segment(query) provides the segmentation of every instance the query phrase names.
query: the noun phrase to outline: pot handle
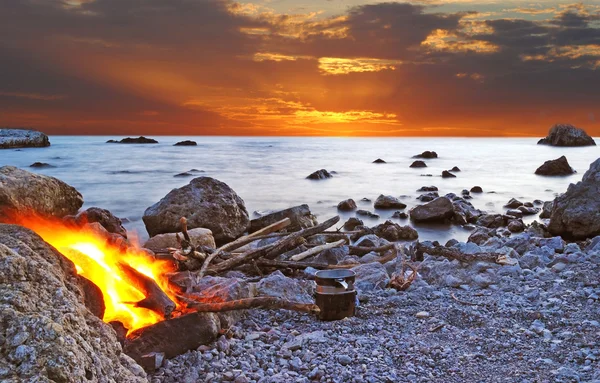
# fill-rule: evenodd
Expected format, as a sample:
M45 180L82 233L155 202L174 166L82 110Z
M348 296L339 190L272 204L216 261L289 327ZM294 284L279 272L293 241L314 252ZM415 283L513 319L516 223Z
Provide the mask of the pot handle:
M346 290L348 289L348 285L346 281L342 278L338 278L340 279L335 279L335 283L336 282L339 284Z

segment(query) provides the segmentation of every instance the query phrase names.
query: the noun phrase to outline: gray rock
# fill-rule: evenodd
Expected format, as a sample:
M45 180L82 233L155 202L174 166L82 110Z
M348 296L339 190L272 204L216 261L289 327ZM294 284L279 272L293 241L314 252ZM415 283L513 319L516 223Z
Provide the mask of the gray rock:
M375 209L404 209L407 205L402 202L397 198L389 195L379 195L374 204Z
M562 236L571 239L583 239L592 237L600 234L600 159L598 159L591 164L590 168L584 175L582 181L576 184L571 184L565 193L557 197L554 201L554 205L549 222L548 229L552 234Z
M543 202L543 205L541 213L539 216L539 217L544 219L546 218L550 218L553 209L554 203L553 201L545 201L547 202Z
M418 238L418 234L416 230L408 225L404 226L401 226L389 220L384 223L371 228L376 235L389 241L410 240L414 240Z
M356 274L355 286L357 290L364 292L383 289L388 285L390 279L385 266L379 263L370 263L357 266L352 269Z
M256 285L256 291L258 296L267 296L276 297L295 302L306 303L314 303L313 292L314 294L315 285L314 281L306 281L294 279L287 277L279 270L260 280Z
M567 159L564 155L554 160L548 160L537 169L536 168L535 174L539 175L550 176L564 176L574 174L575 172L568 163Z
M173 233L181 231L180 218L186 216L189 229L201 227L211 230L217 243L223 243L235 239L244 233L249 225L249 217L243 200L225 183L209 177L199 177L192 180L189 184L177 189L174 189L158 202L147 209L144 214L143 221L150 236L165 233Z
M445 197L440 197L426 204L415 207L410 212L410 219L416 222L443 222L450 219L454 216L454 207L451 201Z
M75 215L83 204L82 195L74 188L56 178L32 173L12 166L5 166L0 168L0 218L14 214L24 215L30 212L43 216L52 216L61 218L67 215Z
M439 197L439 194L436 192L428 192L417 197L417 199L423 202L429 202Z
M294 207L269 213L250 221L250 225L249 232L252 233L288 217L291 221L290 225L285 228L288 232L297 231L306 228L312 227L317 224L317 220L310 210L309 206L307 204L303 204Z
M523 206L523 203L520 201L514 198L511 198L507 204L506 203L505 207L511 209L515 209L521 206Z
M596 145L595 141L582 129L581 129L569 124L556 124L550 128L548 136L538 141L538 144L541 144L555 146L591 146Z
M38 131L26 129L12 129L4 128L0 130L0 149L18 148L37 147L47 147L51 145L48 138L45 134Z
M353 217L352 217L348 219L344 225L344 229L350 231L354 230L356 227L364 224L363 221L357 218Z
M337 209L341 211L351 211L356 209L358 207L353 199L348 199L343 201L342 201L337 205Z

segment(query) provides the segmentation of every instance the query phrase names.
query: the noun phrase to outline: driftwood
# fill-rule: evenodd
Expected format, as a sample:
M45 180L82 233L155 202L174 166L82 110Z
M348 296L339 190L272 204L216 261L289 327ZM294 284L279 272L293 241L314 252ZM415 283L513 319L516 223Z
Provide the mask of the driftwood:
M417 266L407 263L404 251L400 252L402 260L400 272L393 274L391 278L389 283L389 287L393 288L398 291L403 291L407 290L416 279L418 272L419 268L422 263ZM411 269L411 274L406 276L408 269Z
M260 308L261 309L283 309L314 314L318 314L320 311L318 306L314 304L308 304L289 301L275 297L255 297L253 298L249 298L231 301L214 303L188 303L186 308L199 312L221 312L237 310L252 309ZM193 298L190 296L186 296L186 298Z
M303 252L295 255L290 258L290 260L295 261L300 261L304 259L317 254L325 250L334 248L342 245L347 243L348 239L342 239L333 243L328 243L314 247L313 248Z
M291 221L288 217L284 219L266 227L258 231L238 239L222 246L210 255L204 262L197 276L198 279L202 278L206 273L209 266L213 259L219 255L220 253L233 250L253 241L259 236L272 233L290 225Z
M144 299L138 302L130 302L136 307L142 307L154 311L165 318L169 318L176 306L175 304L158 285L154 280L139 272L129 265L122 263L118 263L119 270L131 283L145 295Z
M381 253L391 249L394 247L394 243L391 243L386 245L378 247L369 247L353 246L349 246L350 254L353 255L362 256L369 253L370 252L374 252Z

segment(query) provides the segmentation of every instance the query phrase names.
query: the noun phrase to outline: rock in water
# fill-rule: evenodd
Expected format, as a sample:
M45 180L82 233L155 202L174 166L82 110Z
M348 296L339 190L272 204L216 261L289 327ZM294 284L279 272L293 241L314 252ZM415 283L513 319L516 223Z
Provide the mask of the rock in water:
M34 163L29 166L29 167L34 168L51 168L56 167L47 163L39 162L34 162Z
M315 226L317 223L316 217L312 214L308 205L305 204L264 215L259 218L251 220L250 224L249 233L252 233L263 228L286 218L289 218L291 221L290 225L285 228L288 232L297 231L306 228Z
M375 209L404 209L407 205L401 202L398 198L388 195L379 195L374 204Z
M442 178L456 178L456 175L453 174L446 170L445 169L442 173Z
M0 290L2 297L0 329L3 344L0 356L0 381L107 382L147 382L145 372L133 360L124 354L112 328L93 315L85 306L83 291L76 274L75 266L33 232L20 226L0 224Z
M332 178L333 177L331 173L324 169L320 169L320 170L314 172L305 178L308 178L306 179L317 180Z
M185 141L178 142L173 146L197 146L197 143L194 141L189 140L185 140Z
M38 131L25 129L10 129L6 128L4 129L0 129L0 149L18 148L37 147L47 147L51 145L48 138L45 134Z
M348 199L343 201L342 201L337 205L337 209L341 211L351 211L356 209L358 207L353 199Z
M189 229L200 227L206 228L211 230L217 243L223 243L237 238L245 232L249 224L249 218L244 202L227 184L209 177L199 177L192 180L189 184L177 189L174 189L158 202L146 210L143 217L143 221L150 236L165 233L173 233L181 231L180 218L187 217Z
M416 222L444 222L450 219L454 216L454 207L450 199L444 197L440 197L424 205L417 206L410 211L410 219Z
M581 129L569 124L557 124L552 126L547 137L538 141L538 144L541 144L555 146L591 146L596 145L595 141L582 129Z
M384 223L376 226L372 228L375 235L376 235L389 241L410 240L414 240L418 238L418 234L416 230L408 225L404 226L401 226L388 220Z
M372 162L378 164L384 164L387 162L380 158L377 159Z
M482 193L483 191L483 189L479 186L473 186L470 190L471 193Z
M434 151L425 151L420 154L413 156L413 158L423 158L427 159L438 158L438 156L436 152Z
M32 173L12 166L5 166L0 169L0 220L3 215L9 214L11 210L18 213L33 212L43 216L52 216L61 218L67 215L75 215L83 204L82 195L74 188L56 178Z
M153 139L144 137L145 136L141 136L136 138L128 137L123 139L119 141L113 140L108 140L107 143L111 143L132 144L158 144L158 141L157 141Z
M538 168L534 173L538 175L551 176L561 176L570 175L576 172L571 168L565 156L562 156L557 159L545 161L545 163Z
M422 168L427 167L426 163L424 161L418 160L416 161L415 161L408 167L413 168Z
M570 184L566 192L555 199L554 201L548 229L552 234L571 239L583 239L593 237L600 234L600 159L598 159L591 164L589 169L584 175L582 180L576 184Z

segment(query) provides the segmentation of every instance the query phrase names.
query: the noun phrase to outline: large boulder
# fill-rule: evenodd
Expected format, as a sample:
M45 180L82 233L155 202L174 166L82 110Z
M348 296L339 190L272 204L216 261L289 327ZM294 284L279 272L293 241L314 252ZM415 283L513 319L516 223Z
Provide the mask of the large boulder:
M576 184L570 184L566 192L555 199L548 227L550 233L571 239L583 239L593 237L600 234L600 159L598 159L591 164L589 169L584 175L582 180Z
M569 124L557 124L552 126L547 137L538 141L538 144L541 144L555 146L589 146L596 145L595 141L582 129L581 129Z
M410 219L416 222L444 222L454 217L454 207L452 202L447 197L440 197L426 204L417 206L410 211Z
M270 213L250 221L250 225L249 232L252 233L288 217L291 221L291 224L285 228L288 232L297 231L306 228L315 226L317 223L316 217L312 214L308 205L305 204Z
M249 218L244 202L227 184L209 177L199 177L192 180L189 184L177 189L174 189L158 202L147 209L144 214L143 221L150 236L165 233L173 233L181 231L180 218L186 216L189 229L201 227L211 230L217 243L224 243L237 238L245 232L249 224Z
M538 175L551 176L561 176L570 175L576 172L571 168L565 156L562 156L554 160L549 160L544 162L534 173Z
M3 341L0 350L0 381L7 382L41 381L64 382L147 382L143 369L124 353L113 329L91 313L84 304L84 291L73 264L31 231L20 226L0 224L0 332Z
M53 177L36 174L11 166L0 167L0 220L9 216L13 212L23 214L29 212L33 212L39 215L46 216L62 217L76 214L83 203L82 195L73 187Z
M374 204L375 209L404 209L407 205L402 202L397 198L389 195L379 195Z
M152 237L145 242L143 246L145 248L153 250L165 249L170 247L175 248L179 247L175 234L171 233L167 233L165 234L159 234ZM215 240L211 231L211 230L204 228L195 228L187 231L194 246L205 246L207 247L216 248Z
M48 138L45 134L38 131L25 129L4 129L0 129L0 149L18 148L35 147L47 147L51 145Z

